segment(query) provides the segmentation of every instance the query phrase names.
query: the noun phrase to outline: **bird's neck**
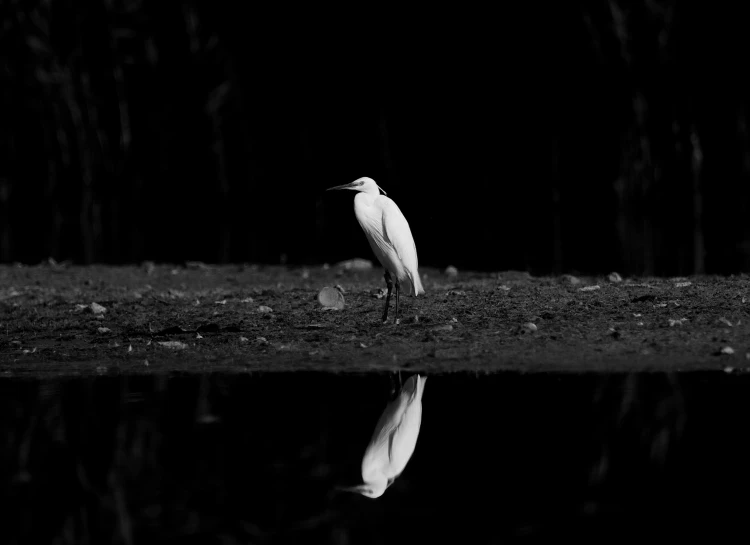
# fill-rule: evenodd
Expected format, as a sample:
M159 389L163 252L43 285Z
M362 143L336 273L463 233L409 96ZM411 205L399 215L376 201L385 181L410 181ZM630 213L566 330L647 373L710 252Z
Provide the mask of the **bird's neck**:
M388 486L387 481L385 479L381 480L368 482L368 486L370 490L369 496L375 498L382 496Z
M374 195L369 193L359 192L355 197L354 202L355 214L357 210L363 210L372 207L378 195Z

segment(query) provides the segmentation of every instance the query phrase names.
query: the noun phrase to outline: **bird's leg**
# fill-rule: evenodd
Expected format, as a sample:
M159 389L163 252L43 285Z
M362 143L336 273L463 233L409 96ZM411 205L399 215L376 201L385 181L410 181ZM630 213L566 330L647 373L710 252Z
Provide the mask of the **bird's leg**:
M399 325L399 320L398 315L399 307L400 285L397 281L395 287L396 296L395 315L395 324Z
M388 311L392 289L393 289L393 283L389 272L386 269L384 276L386 282L387 288L387 294L384 309L382 320L384 324L387 321Z

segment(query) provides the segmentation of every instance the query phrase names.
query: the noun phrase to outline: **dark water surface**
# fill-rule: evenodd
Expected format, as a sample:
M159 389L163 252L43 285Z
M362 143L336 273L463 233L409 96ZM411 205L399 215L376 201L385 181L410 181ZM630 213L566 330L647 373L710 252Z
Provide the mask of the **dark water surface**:
M600 375L430 375L424 390L422 425L416 449L404 472L379 500L339 491L334 487L360 484L360 461L379 416L392 395L394 380L390 375L337 375L318 373L248 375L101 377L52 381L0 380L0 423L2 496L0 538L1 543L222 543L497 543L535 538L587 538L610 539L699 537L711 539L745 537L750 503L750 376L719 373Z

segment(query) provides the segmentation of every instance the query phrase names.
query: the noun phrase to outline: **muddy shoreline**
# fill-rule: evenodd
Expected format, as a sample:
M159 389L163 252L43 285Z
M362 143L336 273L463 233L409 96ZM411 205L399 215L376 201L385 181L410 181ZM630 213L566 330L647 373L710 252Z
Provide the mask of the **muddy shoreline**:
M460 271L452 277L437 269L423 268L425 297L402 299L402 324L380 323L383 301L377 295L383 284L381 269L347 270L341 267L219 266L190 263L186 266L148 264L130 267L45 265L33 266L0 266L0 375L6 377L58 377L107 374L324 371L334 373L407 370L424 373L477 372L646 372L711 370L740 373L750 368L750 277L628 278L618 282L605 277L534 277L522 272L481 273ZM339 285L343 290L346 306L341 310L324 309L316 297L322 287Z

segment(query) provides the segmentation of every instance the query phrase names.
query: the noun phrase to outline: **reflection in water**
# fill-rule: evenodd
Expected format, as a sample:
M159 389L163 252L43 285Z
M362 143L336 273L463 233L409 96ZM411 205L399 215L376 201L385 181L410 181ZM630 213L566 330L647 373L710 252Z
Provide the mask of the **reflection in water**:
M426 377L414 375L409 378L399 394L385 409L378 422L362 461L362 477L365 484L349 489L372 498L379 498L403 471L414 451L419 433L422 411L421 401Z
M387 375L332 375L321 373L238 375L101 377L54 381L0 380L0 543L336 543L495 543L526 537L561 538L703 538L712 542L748 533L745 523L750 485L746 416L750 413L750 376L717 373L612 375L430 375L429 416L420 426L419 455L378 501L334 490L340 483L359 482L363 446L372 438L362 421L378 421L391 384Z

